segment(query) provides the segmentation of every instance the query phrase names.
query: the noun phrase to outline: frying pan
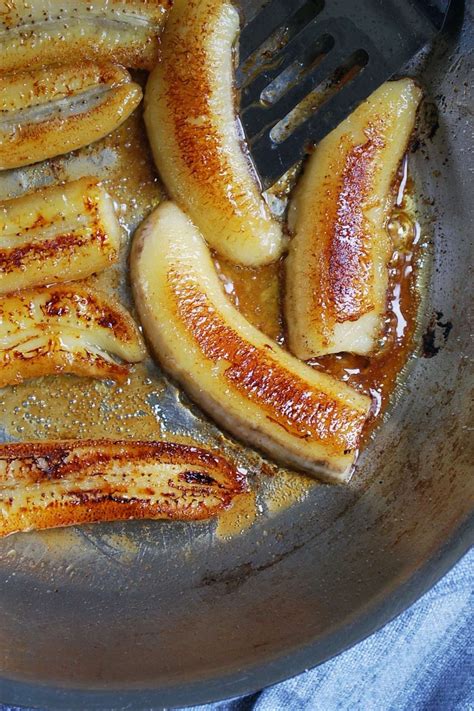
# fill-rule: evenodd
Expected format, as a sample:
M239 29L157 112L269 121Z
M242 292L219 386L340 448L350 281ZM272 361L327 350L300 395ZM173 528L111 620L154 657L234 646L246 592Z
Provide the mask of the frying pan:
M469 437L470 396L469 339L471 237L474 220L470 182L473 166L470 138L469 78L472 74L472 10L454 2L446 34L412 69L428 92L425 112L431 119L411 160L425 205L434 245L433 263L421 320L420 352L410 365L402 390L387 419L363 453L356 475L348 487L315 486L302 500L272 516L263 515L239 535L224 540L214 534L214 524L138 523L89 526L74 535L67 531L16 536L0 542L0 702L54 708L140 708L194 704L247 693L313 667L365 637L406 608L448 570L469 547L473 537L472 441ZM168 397L161 407L169 418L181 418L176 399Z

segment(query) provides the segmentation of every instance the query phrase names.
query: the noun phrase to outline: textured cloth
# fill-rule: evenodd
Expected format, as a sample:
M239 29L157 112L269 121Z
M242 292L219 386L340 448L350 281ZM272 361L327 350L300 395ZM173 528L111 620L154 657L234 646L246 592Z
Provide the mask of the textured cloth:
M194 707L194 711L438 711L474 711L473 614L474 551L470 551L437 585L410 608L382 629L346 652L309 672L246 698L202 706Z

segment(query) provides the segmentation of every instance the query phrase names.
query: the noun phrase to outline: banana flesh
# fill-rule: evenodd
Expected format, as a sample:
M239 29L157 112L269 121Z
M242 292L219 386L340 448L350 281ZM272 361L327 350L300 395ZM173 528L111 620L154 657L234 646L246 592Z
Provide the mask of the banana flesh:
M106 268L117 261L120 247L121 234L112 199L94 178L86 177L66 184L55 186L0 203L0 294L26 288L85 278Z
M88 441L78 441L8 444L0 447L0 537L16 532L75 525L83 523L136 519L202 520L213 516L229 507L234 497L247 489L244 474L221 456L199 448L167 442L136 442Z
M70 373L98 378L124 379L129 373L128 363L134 363L145 359L145 350L139 332L131 316L118 304L105 295L78 283L70 283L56 286L34 288L10 294L0 298L0 387L19 383L26 379L60 373Z
M145 93L145 122L156 165L170 195L191 218L212 248L231 261L245 265L257 266L277 260L284 246L281 227L272 216L260 192L248 158L244 152L242 135L239 129L235 111L233 47L239 28L239 15L230 0L176 0L162 39L161 60L150 76Z
M345 351L365 355L376 349L382 330L387 307L388 265L393 248L386 228L395 198L394 188L397 170L406 150L414 128L421 91L410 78L384 84L347 119L317 146L307 164L290 207L290 220L294 233L286 266L286 289L285 310L290 350L303 361L316 356Z
M184 388L218 423L244 441L262 449L279 462L316 474L329 481L346 481L356 456L360 437L371 403L369 398L353 390L347 385L300 362L255 328L241 315L225 296L208 248L199 232L179 208L172 203L163 203L143 224L134 240L131 259L132 279L136 304L145 333L161 365L178 380Z
M63 154L97 141L118 127L140 103L142 96L141 87L132 81L129 73L121 67L111 64L97 64L85 63L46 68L0 76L0 170L24 166Z
M73 2L60 0L9 0L0 4L4 7L0 13L0 73L25 70L34 67L90 60L111 61L133 68L151 69L157 61L159 46L159 35L172 0L77 0Z

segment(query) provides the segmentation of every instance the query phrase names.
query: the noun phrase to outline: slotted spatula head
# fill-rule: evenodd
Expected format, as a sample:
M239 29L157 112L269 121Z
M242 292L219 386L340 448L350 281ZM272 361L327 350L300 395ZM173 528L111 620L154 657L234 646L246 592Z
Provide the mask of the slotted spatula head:
M379 86L402 69L413 56L440 32L451 0L325 0L270 0L256 16L242 30L240 40L240 62L237 74L237 84L241 91L241 120L255 166L264 189L270 187L304 156L311 148L334 128Z

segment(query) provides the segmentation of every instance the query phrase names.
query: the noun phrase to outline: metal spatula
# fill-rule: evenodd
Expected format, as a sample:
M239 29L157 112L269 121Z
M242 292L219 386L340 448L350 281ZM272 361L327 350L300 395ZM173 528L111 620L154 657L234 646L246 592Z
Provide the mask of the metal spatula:
M240 41L240 63L237 73L237 83L241 91L241 119L252 157L264 189L270 187L306 154L308 150L334 128L379 86L400 70L415 54L438 34L443 26L451 0L325 0L270 0L242 30Z

